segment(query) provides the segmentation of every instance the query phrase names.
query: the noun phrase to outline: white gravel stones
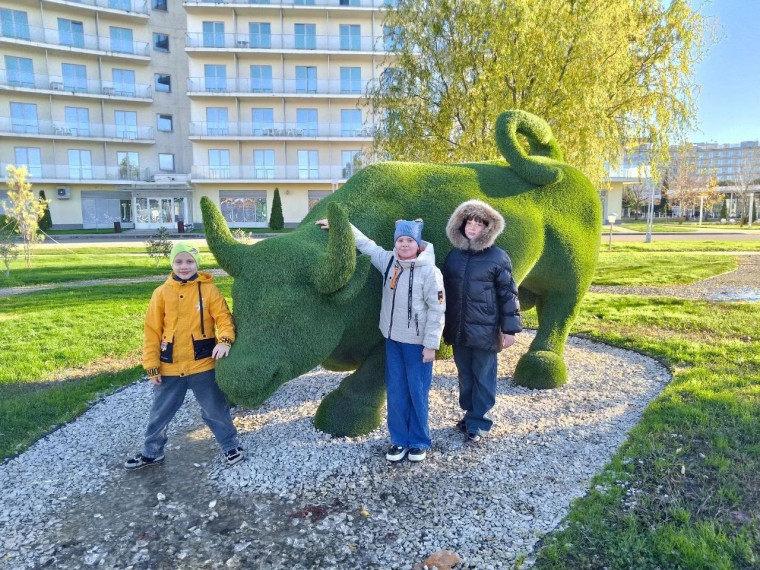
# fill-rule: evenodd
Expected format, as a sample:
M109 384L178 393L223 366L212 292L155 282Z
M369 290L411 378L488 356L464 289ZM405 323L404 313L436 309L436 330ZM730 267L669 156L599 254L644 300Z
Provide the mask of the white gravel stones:
M433 448L423 463L390 465L383 457L389 438L384 425L363 438L333 438L314 429L312 418L321 398L338 384L344 375L317 369L282 386L264 405L255 410L237 410L235 420L248 455L245 462L229 469L217 458L191 468L190 478L203 478L218 498L205 497L198 509L212 524L225 519L227 496L250 504L274 500L294 511L310 506L326 506L326 516L287 519L288 532L269 552L282 553L282 565L271 568L410 567L438 550L454 550L468 568L510 567L519 557L529 555L540 537L555 528L565 516L572 500L586 494L590 480L616 451L643 410L671 378L667 370L657 362L641 355L575 338L568 341L565 352L569 383L558 390L532 391L500 379L493 429L480 449L468 449L453 424L460 418L454 361L436 362L430 409ZM0 531L8 568L39 564L50 551L50 543L36 543L39 536L66 519L68 502L76 496L96 494L121 471L121 458L139 449L150 401L147 384L141 382L105 399L77 420L48 435L24 454L0 466ZM222 564L229 568L245 567L262 539L254 534L229 538ZM499 373L507 378L532 339L532 334L520 334L516 347L501 353ZM99 551L90 544L79 565L107 564L104 545ZM198 420L197 406L183 406L174 430ZM178 565L193 553L177 543L175 558ZM294 565L285 558L307 553L311 564ZM149 564L145 549L136 550L132 564ZM212 438L206 427L192 431L193 438ZM168 500L182 502L191 498L168 496ZM183 518L181 503L172 517Z

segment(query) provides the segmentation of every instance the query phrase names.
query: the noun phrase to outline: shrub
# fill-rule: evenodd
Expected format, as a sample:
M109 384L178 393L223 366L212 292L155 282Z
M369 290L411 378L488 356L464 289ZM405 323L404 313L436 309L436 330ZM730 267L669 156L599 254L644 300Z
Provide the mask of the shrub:
M52 220L49 208L49 204L46 198L44 190L40 190L39 195L39 200L44 209L43 213L38 222L39 229L45 232L49 231L52 227Z
M727 202L728 201L724 200L721 207L720 214L720 218L723 219L728 219L728 215Z
M173 244L173 243L169 238L169 231L164 227L160 227L151 237L146 243L146 250L149 256L154 259L156 268L158 267L162 258L169 258Z
M18 257L17 236L9 224L8 227L0 227L0 258L3 262L5 266L5 273L6 279L10 274L10 262Z
M252 236L252 232L245 232L242 228L238 228L234 230L233 229L232 233L236 241L249 245L253 242Z
M279 189L275 187L269 222L270 229L277 230L283 229L284 225L284 220L282 211L282 207Z

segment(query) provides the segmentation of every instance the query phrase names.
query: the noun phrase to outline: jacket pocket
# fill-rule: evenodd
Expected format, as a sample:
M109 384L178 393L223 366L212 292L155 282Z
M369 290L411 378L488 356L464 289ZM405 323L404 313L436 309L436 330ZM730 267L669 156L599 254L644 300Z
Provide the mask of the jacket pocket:
M216 339L214 338L203 339L197 340L193 338L194 356L195 360L200 360L206 358L208 358L212 356L213 349L216 344Z
M173 342L162 341L160 348L160 356L159 358L160 362L169 363L173 363Z

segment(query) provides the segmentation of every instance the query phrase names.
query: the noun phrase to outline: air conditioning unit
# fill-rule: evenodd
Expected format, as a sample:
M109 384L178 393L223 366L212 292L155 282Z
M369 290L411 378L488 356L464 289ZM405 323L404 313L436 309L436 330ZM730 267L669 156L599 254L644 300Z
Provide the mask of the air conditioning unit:
M62 200L66 199L70 199L71 195L71 192L69 187L58 187L56 191L57 198Z

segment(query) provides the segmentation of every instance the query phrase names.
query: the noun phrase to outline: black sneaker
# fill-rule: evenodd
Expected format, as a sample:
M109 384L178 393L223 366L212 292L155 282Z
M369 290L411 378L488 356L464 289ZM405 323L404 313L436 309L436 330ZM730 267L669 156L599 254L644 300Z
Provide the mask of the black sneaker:
M409 461L414 462L418 462L423 461L426 457L426 450L418 448L411 448L408 452L408 457Z
M224 453L227 464L230 466L234 465L244 460L244 452L243 448L239 446L235 448Z
M125 469L130 470L134 470L142 468L151 465L156 465L162 463L166 457L164 455L154 458L147 457L141 454L137 454L137 455L133 457L126 460L124 464Z
M400 446L396 445L392 445L386 454L386 458L388 461L395 462L401 461L405 456L407 452L407 448Z
M463 433L467 433L466 423L465 422L464 417L455 424L455 429L460 432Z
M482 436L474 433L467 433L466 444L471 447L476 447L480 446L483 440Z

